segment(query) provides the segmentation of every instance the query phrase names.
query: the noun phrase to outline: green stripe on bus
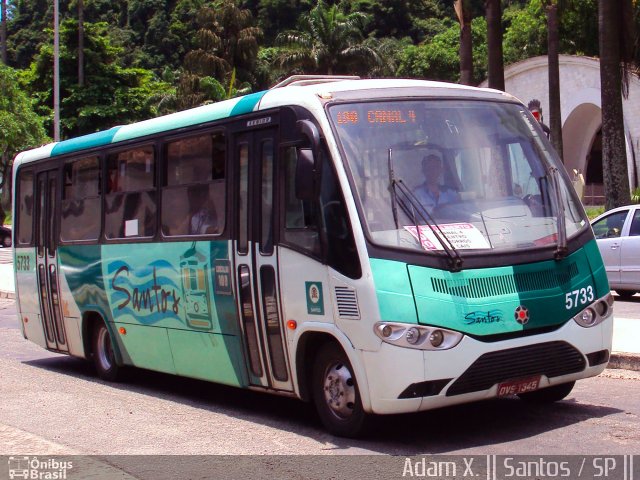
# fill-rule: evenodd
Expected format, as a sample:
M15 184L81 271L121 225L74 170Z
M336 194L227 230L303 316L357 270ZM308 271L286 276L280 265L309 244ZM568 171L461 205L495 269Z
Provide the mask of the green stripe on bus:
M184 111L125 126L118 132L113 141L117 142L134 139L167 131L200 124L228 117L237 100L221 102Z
M51 157L86 149L102 146L110 144L118 131L122 127L114 127L108 130L91 134L68 140L55 144L51 152Z
M114 127L108 130L91 134L57 143L52 149L51 156L56 156L142 137L162 132L209 122L220 119L252 112L266 92L262 91L239 98L232 99L156 118L130 125Z
M262 91L263 92L258 92L242 97L238 102L233 108L230 114L231 116L244 114L252 112L258 103L262 98L266 92Z
M406 264L401 262L390 260L372 258L370 261L375 286L375 290L380 310L380 319L387 321L393 321L411 323L418 323L415 303Z

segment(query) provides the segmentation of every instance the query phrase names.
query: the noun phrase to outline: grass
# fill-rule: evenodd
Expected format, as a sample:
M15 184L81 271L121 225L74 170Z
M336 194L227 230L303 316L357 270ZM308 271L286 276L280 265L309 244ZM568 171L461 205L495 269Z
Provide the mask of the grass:
M585 210L590 221L596 217L601 214L605 212L605 207L603 206L585 206Z

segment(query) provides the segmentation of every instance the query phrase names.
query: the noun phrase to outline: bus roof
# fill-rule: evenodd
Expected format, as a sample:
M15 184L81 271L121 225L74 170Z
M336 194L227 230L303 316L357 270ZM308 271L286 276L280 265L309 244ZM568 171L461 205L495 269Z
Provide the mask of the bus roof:
M21 164L81 151L187 127L244 114L263 109L293 104L292 99L297 99L296 104L309 108L313 105L319 106L318 96L349 92L364 94L367 91L387 92L391 89L405 90L408 96L435 97L464 97L501 100L509 99L514 100L512 96L500 91L432 81L397 79L342 79L338 77L333 80L328 78L314 82L295 81L284 86L167 115L123 126L117 126L110 129L59 142L52 143L18 154L14 162L15 168Z

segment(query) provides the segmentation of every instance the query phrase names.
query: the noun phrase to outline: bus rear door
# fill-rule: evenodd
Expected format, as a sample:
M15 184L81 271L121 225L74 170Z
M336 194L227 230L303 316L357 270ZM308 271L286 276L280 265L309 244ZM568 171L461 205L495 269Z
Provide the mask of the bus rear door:
M238 167L236 209L235 267L241 325L243 333L250 381L252 385L288 391L293 389L287 357L281 304L279 290L277 252L274 243L274 220L277 138L277 128L263 128L255 131L238 134L235 139L235 153Z
M50 170L36 173L36 271L41 315L47 346L51 350L68 351L60 304L58 270L57 248L56 215L58 211L58 194L59 170Z

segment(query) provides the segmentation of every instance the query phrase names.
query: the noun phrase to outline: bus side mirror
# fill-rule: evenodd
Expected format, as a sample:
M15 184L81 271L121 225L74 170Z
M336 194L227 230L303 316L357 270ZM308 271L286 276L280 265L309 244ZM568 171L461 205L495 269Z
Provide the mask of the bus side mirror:
M299 148L297 151L298 156L297 160L295 178L295 194L297 199L302 200L313 200L315 193L315 159L312 149L306 148Z
M296 168L296 186L295 191L296 197L300 200L313 200L318 194L319 177L320 169L317 161L320 142L320 137L319 132L315 124L308 120L298 120L297 125L298 129L301 134L306 137L312 148L297 148L298 157Z

